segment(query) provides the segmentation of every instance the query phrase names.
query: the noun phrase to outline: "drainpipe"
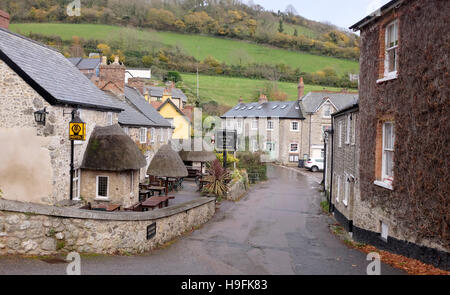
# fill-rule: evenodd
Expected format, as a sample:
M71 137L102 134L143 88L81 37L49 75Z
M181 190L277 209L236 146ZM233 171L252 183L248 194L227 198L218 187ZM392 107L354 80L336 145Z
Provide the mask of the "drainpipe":
M309 129L309 153L308 157L311 158L312 158L311 155L311 135L312 119L312 114L310 114L310 120L309 124L310 122L309 126L310 124Z
M333 168L334 160L334 117L332 117L332 121L331 130L329 131L331 138L331 150L330 155L331 153L330 162L331 160L330 167L330 184L329 203L329 213L333 212L334 210L334 208L332 202L333 182L333 178L334 166Z

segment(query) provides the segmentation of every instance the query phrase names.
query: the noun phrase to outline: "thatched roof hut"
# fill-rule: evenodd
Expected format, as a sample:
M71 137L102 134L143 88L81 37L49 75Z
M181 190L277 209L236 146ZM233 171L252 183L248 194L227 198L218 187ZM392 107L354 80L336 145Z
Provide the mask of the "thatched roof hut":
M178 153L171 148L170 144L166 144L161 147L155 155L152 160L147 170L147 174L150 175L162 177L171 177L175 178L188 176L188 172L183 162Z
M201 142L201 151L195 150L194 140L191 140L191 145L189 150L182 149L179 153L180 156L183 161L190 162L199 162L203 163L207 162L211 162L217 159L216 154L212 151L208 151L203 147L205 147L205 143L202 139Z
M85 169L107 171L117 171L138 170L146 165L146 159L135 143L122 129L118 124L105 127L95 127L89 140L84 156L81 168Z

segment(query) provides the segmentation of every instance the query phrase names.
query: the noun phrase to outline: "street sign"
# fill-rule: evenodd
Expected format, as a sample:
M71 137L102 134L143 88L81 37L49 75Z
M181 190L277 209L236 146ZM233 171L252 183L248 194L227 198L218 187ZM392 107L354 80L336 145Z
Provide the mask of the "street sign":
M86 125L79 117L75 117L69 124L69 139L72 140L78 140L85 141L86 139Z
M237 131L233 130L234 131L228 130L219 130L216 132L215 139L216 149L219 151L236 151L237 133Z

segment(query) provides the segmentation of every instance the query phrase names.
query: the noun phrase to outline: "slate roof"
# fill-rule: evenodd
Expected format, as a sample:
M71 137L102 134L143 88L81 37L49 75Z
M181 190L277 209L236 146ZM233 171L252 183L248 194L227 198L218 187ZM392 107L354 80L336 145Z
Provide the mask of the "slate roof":
M354 104L358 101L358 93L338 92L328 92L311 92L306 95L302 98L302 102L303 108L306 113L312 113L316 112L319 107L328 99L330 100L333 105L337 108L337 111L341 111L340 110Z
M162 117L155 108L153 108L137 90L129 86L125 86L125 96L128 101L134 106L134 108L144 115L145 117L153 122L153 126L164 127L171 127L171 123Z
M119 100L113 93L106 91L104 92L112 98L112 99L117 100L117 104L118 102L124 110L124 111L120 112L118 118L119 124L128 126L145 127L151 127L157 125L153 121L149 119L142 114L131 106L124 102L120 101Z
M384 14L391 9L403 3L405 1L403 0L393 0L380 7L380 8L356 23L350 27L348 28L351 30L357 31L358 30L382 16Z
M165 88L164 87L160 87L150 86L149 87L145 87L149 92L150 96L155 97L162 97ZM187 101L187 97L186 96L181 90L177 88L173 88L172 91L172 97L174 98L178 98L185 102Z
M52 104L61 104L74 105L89 108L118 111L122 110L120 104L113 100L99 89L65 57L54 49L4 29L0 28L0 58L7 64L45 99Z
M300 107L298 101L269 101L261 104L257 102L251 103L242 103L235 106L230 110L222 116L222 118L247 117L275 117L287 119L304 119L301 108Z
M77 57L75 58L68 58L69 61L80 70L93 70L99 66L101 62L101 58L83 58Z

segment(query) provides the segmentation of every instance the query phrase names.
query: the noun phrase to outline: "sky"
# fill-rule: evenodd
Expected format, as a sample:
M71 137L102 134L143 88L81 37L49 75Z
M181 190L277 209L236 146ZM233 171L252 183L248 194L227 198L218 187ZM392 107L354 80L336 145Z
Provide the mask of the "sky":
M267 10L279 11L284 11L289 4L294 6L298 14L308 19L318 21L326 21L342 28L347 28L354 24L366 16L390 1L391 0L274 0L251 0L256 4L263 6Z

